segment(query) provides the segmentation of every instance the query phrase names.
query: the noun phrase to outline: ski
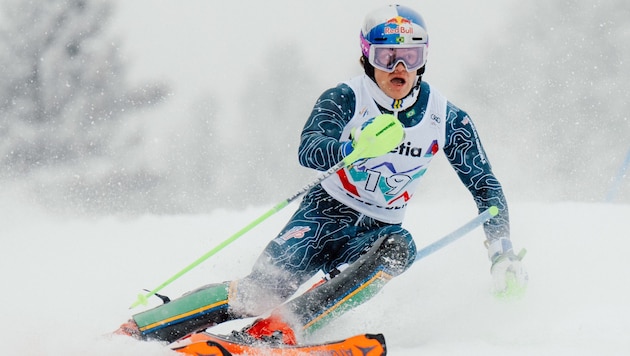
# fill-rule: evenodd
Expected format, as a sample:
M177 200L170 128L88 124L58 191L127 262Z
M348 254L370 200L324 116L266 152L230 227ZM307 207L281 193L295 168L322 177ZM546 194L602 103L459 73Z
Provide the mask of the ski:
M190 335L170 345L174 351L187 355L207 355L220 356L243 355L287 356L308 355L314 355L375 356L386 355L385 337L381 334L361 334L340 340L316 344L295 345L259 344L247 344L238 342L227 337L205 332L198 332Z

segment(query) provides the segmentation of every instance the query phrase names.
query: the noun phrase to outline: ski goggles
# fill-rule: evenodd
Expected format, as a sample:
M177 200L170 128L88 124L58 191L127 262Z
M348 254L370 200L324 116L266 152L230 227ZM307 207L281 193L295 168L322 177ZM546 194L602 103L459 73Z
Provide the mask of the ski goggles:
M372 44L369 49L369 55L368 57L369 63L378 69L389 73L393 72L398 63L403 63L407 71L411 72L420 69L426 63L427 47L425 44L409 46L404 46L400 45L396 46L386 45L378 45Z

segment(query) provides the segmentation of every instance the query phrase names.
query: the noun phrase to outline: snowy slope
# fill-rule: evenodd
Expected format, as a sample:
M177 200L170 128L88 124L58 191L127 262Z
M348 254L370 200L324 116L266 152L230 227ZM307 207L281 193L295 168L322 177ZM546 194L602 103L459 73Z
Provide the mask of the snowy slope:
M537 204L513 203L511 208L513 236L517 248L526 247L529 252L525 260L530 274L530 287L524 300L508 302L495 300L489 293L489 267L482 244L483 234L478 230L423 260L392 282L373 300L339 319L334 332L315 336L322 339L362 332L384 332L392 355L630 355L630 311L628 277L630 261L627 257L630 206L574 203ZM265 211L263 207L241 212L220 211L207 216L147 216L135 218L62 218L1 200L0 211L3 221L1 225L0 271L3 284L0 302L0 349L3 355L166 355L173 354L156 343L141 343L125 338L104 336L138 310L127 310L141 288L153 288ZM293 204L272 217L217 255L166 288L164 292L172 297L205 283L233 278L245 274L261 249L283 224L294 208ZM420 248L450 231L475 214L470 200L462 202L412 206L406 227L412 231Z

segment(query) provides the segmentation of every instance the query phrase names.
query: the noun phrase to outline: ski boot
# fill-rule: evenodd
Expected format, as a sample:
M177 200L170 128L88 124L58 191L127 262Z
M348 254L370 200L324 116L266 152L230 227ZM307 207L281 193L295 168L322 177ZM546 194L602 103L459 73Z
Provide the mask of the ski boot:
M233 331L229 337L231 339L237 342L251 345L260 343L271 346L288 345L297 345L297 339L292 327L282 319L282 317L276 314L273 314L266 318L257 319L253 324L244 328L240 331Z

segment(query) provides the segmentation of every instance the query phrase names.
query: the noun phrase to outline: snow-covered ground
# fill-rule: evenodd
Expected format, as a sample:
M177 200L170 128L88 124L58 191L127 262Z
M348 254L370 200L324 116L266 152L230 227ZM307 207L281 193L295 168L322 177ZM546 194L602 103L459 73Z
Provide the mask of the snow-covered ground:
M630 355L630 309L628 279L630 261L627 257L630 205L572 203L515 203L511 205L513 239L517 248L525 247L529 250L525 260L530 276L530 285L525 298L514 301L499 301L489 294L490 280L481 230L477 230L423 260L389 284L377 297L337 320L326 334L315 335L321 339L341 337L360 332L381 332L385 334L390 355ZM0 205L0 271L2 286L0 297L0 349L3 355L168 355L174 354L158 343L146 343L106 335L139 309L127 309L142 288L152 289L265 211L265 207L238 212L218 211L209 215L82 218L54 216L37 209L22 206L5 196ZM213 257L164 289L164 293L172 297L205 283L225 280L245 274L261 249L278 231L296 206L292 205L272 217ZM406 225L421 247L447 233L475 215L471 201L412 205ZM241 327L234 322L224 328Z

